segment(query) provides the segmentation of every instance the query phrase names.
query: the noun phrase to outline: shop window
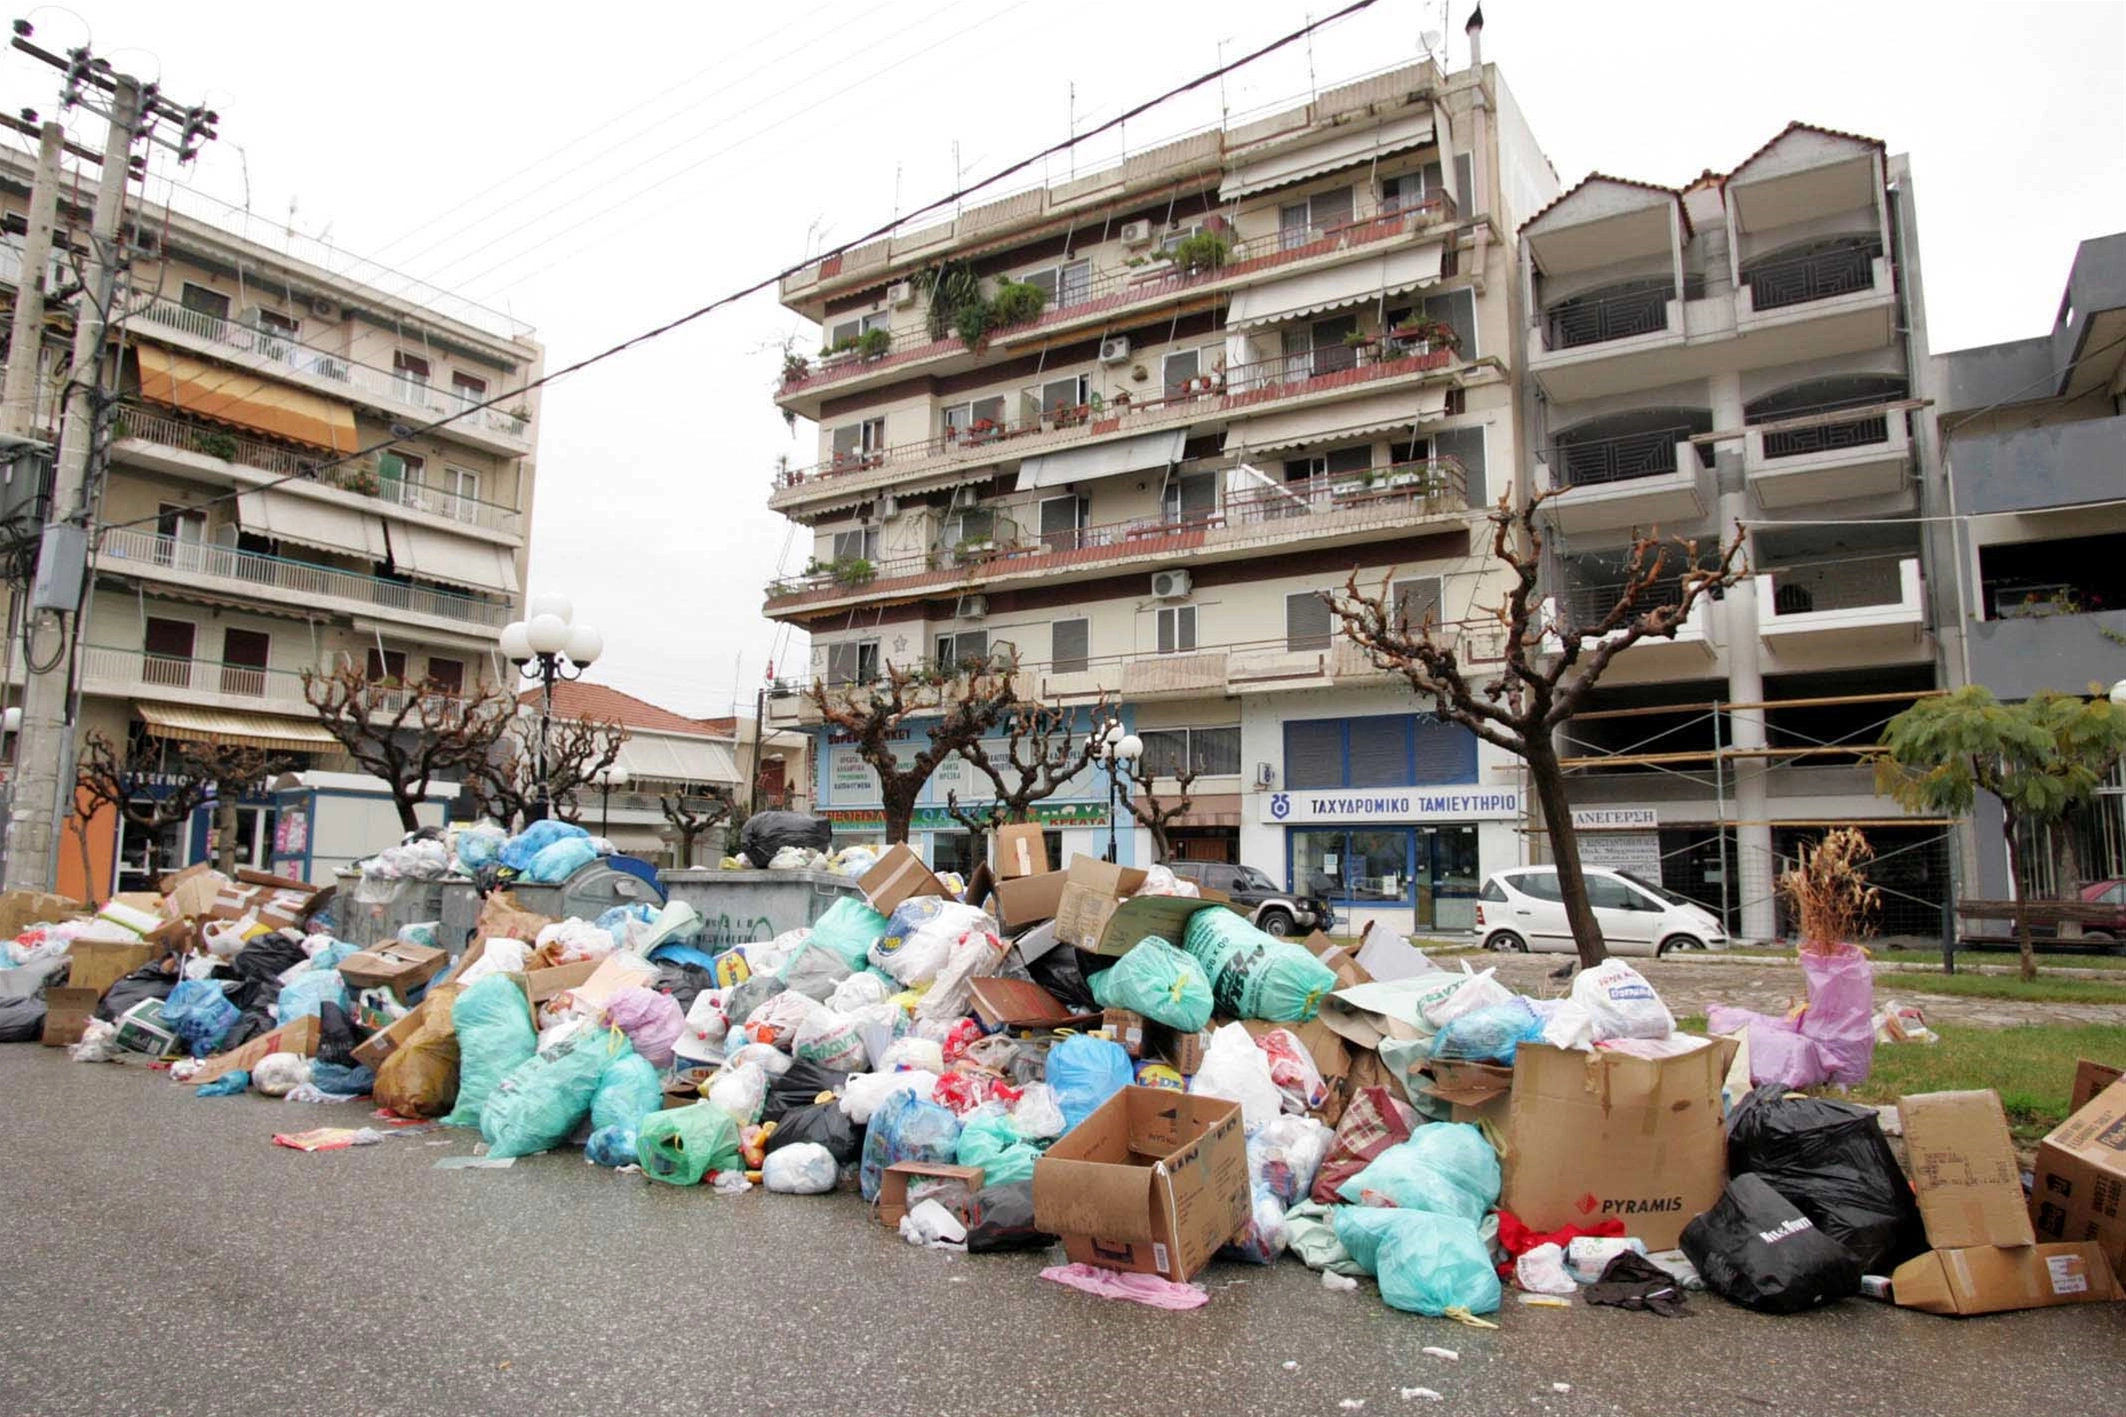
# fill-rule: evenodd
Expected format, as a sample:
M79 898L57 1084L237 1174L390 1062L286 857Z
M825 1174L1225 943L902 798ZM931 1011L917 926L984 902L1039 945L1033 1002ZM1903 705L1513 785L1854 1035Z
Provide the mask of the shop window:
M1467 729L1429 715L1388 715L1322 720L1295 720L1285 723L1285 785L1292 789L1416 785L1469 782L1476 780L1476 737Z

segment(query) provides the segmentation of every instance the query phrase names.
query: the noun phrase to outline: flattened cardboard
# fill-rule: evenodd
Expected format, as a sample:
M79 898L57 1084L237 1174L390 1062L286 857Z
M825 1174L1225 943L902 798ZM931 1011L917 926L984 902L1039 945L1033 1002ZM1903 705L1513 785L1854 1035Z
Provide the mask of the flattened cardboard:
M1934 1250L1898 1266L1890 1278L1897 1306L1948 1315L1972 1315L2078 1303L2111 1302L2125 1297L2109 1262L2094 1242L2005 1247L1988 1245Z
M985 1173L983 1168L912 1162L891 1164L884 1172L876 1205L877 1217L882 1225L897 1229L900 1221L908 1212L907 1194L911 1180L923 1177L933 1177L957 1180L965 1184L970 1195L981 1189Z
M1513 1069L1485 1063L1435 1061L1427 1065L1429 1080L1421 1089L1425 1094L1449 1105L1449 1121L1479 1124L1488 1120L1503 1129L1510 1121Z
M77 940L68 949L68 987L92 989L99 996L126 975L144 967L158 957L159 950L152 943L124 943L107 941Z
M904 844L896 844L882 854L872 869L860 878L859 885L871 907L880 913L890 915L895 907L907 899L918 896L934 896L949 897L950 893L915 852Z
M582 983L566 986L576 1001L601 1014L615 992L627 986L645 986L657 976L654 965L647 971L632 966L618 954L596 962L593 971Z
M441 949L394 941L347 956L339 963L338 970L351 988L389 987L402 998L441 970L448 962L448 953Z
M230 881L208 863L202 862L163 878L161 884L164 900L164 913L174 920L203 916L210 913L217 895Z
M1121 957L1148 936L1157 936L1179 946L1192 916L1207 910L1232 910L1230 905L1222 899L1137 895L1123 901L1104 913L1092 945L1079 938L1070 941L1103 956ZM1064 916L1058 915L1058 936L1064 938ZM1066 915L1070 906L1070 892L1066 892Z
M986 862L977 864L967 878L961 898L964 903L984 908L995 892L996 878Z
M554 921L549 918L523 908L512 894L504 889L489 894L484 900L471 937L473 944L479 944L490 938L513 938L528 944L536 944L539 933ZM460 958L462 967L464 961L474 957L473 950L469 947Z
M2048 1135L2038 1147L2030 1205L2031 1222L2040 1241L2092 1242L2099 1245L2116 1270L2126 1270L2126 1080L2112 1084Z
M425 1013L438 1002L431 990L431 995L400 1018L375 1032L352 1050L356 1062L375 1069L418 1031Z
M1607 1052L1591 1054L1527 1042L1517 1050L1510 1100L1502 1203L1537 1231L1616 1218L1650 1249L1674 1249L1687 1222L1716 1203L1726 1182L1726 1151L1720 1088L1736 1043L1716 1037L1710 1046L1679 1057L1654 1060Z
M2037 1241L2021 1186L2019 1164L1998 1095L1990 1090L1907 1095L1898 1104L1911 1176L1929 1242L1937 1250L1984 1246L2029 1246Z
M1052 870L1047 855L1043 827L1037 823L1011 823L997 829L994 873L999 880L1022 878L1046 873Z
M306 1056L314 1056L320 1039L320 1019L315 1015L308 1015L285 1024L244 1044L238 1048L210 1058L202 1069L188 1080L193 1086L211 1082L231 1071L250 1069L268 1055L277 1052L288 1052Z
M2090 1060L2078 1060L2068 1110L2069 1118L2079 1112L2104 1091L2126 1074L2126 1070Z
M1033 1192L1036 1227L1061 1237L1068 1257L1075 1262L1126 1272L1154 1273L1184 1283L1248 1223L1251 1202L1239 1104L1165 1089L1126 1087L1052 1146L1036 1163Z
M0 939L14 940L30 926L41 923L55 923L80 918L91 913L83 904L65 896L49 893L16 890L0 892Z
M1353 954L1317 929L1302 944L1333 971L1337 980L1337 988L1347 988L1373 981L1373 975L1359 963Z
M1004 978L987 977L973 980L969 985L975 1014L988 1029L1017 1028L1054 1029L1088 1022L1099 1015L1074 1014L1049 991L1030 981Z
M1146 1057L1146 1020L1143 1015L1132 1010L1117 1008L1105 1008L1101 1016L1101 1030L1109 1034L1133 1060Z

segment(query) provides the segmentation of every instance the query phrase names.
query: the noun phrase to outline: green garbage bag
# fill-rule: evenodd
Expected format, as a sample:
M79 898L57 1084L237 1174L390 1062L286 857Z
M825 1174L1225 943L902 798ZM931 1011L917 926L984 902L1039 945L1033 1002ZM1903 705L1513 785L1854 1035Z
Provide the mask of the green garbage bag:
M484 1105L502 1078L536 1051L536 1033L522 975L498 974L485 976L461 990L451 1004L451 1020L459 1041L460 1071L456 1105L444 1121L449 1126L480 1127Z
M1475 1222L1426 1212L1390 1211L1395 1216L1377 1250L1377 1277L1383 1301L1400 1310L1438 1317L1454 1309L1480 1315L1498 1310L1502 1295L1501 1282Z
M615 1126L638 1132L641 1121L663 1106L662 1082L657 1068L631 1048L609 1062L598 1082L591 1104L591 1119L594 1130Z
M1212 988L1203 968L1194 958L1158 936L1147 936L1109 968L1092 977L1090 988L1097 1002L1104 1008L1128 1009L1183 1033L1198 1033L1207 1026L1213 1010Z
M870 948L887 930L888 918L871 909L860 897L844 896L836 901L812 926L808 943L823 946L845 961L852 972L863 970L867 965Z
M632 1047L619 1029L585 1025L519 1064L496 1085L482 1109L481 1126L491 1157L502 1158L538 1153L561 1144L589 1114L601 1079L612 1062Z
M646 1174L653 1179L675 1185L697 1185L708 1172L738 1169L743 1165L737 1124L724 1108L705 1103L661 1110L644 1119L638 1133L637 1156Z
M1310 1268L1352 1276L1366 1273L1353 1259L1336 1235L1330 1207L1308 1200L1290 1207L1286 1214L1287 1249Z
M1335 974L1302 946L1274 939L1231 910L1200 910L1189 918L1182 945L1209 975L1217 1010L1234 1018L1303 1023L1314 1018L1320 999L1337 986Z
M1040 1151L1025 1140L1005 1112L984 1110L966 1118L957 1141L956 1164L984 1170L984 1187L1031 1181Z

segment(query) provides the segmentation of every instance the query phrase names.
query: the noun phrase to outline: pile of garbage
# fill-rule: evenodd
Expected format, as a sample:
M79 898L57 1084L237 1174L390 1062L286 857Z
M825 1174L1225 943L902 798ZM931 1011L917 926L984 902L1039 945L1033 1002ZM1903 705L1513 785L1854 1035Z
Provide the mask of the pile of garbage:
M471 879L490 887L514 882L559 883L592 861L614 855L614 844L573 823L551 819L535 822L514 836L492 821L425 828L410 834L400 843L359 862L356 868L365 882L433 881L447 879Z

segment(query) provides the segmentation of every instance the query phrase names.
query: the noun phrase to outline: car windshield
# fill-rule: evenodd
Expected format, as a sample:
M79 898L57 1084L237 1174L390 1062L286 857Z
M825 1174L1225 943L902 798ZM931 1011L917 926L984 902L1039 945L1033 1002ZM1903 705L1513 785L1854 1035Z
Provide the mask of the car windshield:
M1279 889L1267 875L1256 868L1242 866L1237 868L1238 886L1243 889L1273 891Z
M1698 903L1655 883L1653 883L1630 871L1617 871L1617 875L1658 898L1672 905L1695 905Z

